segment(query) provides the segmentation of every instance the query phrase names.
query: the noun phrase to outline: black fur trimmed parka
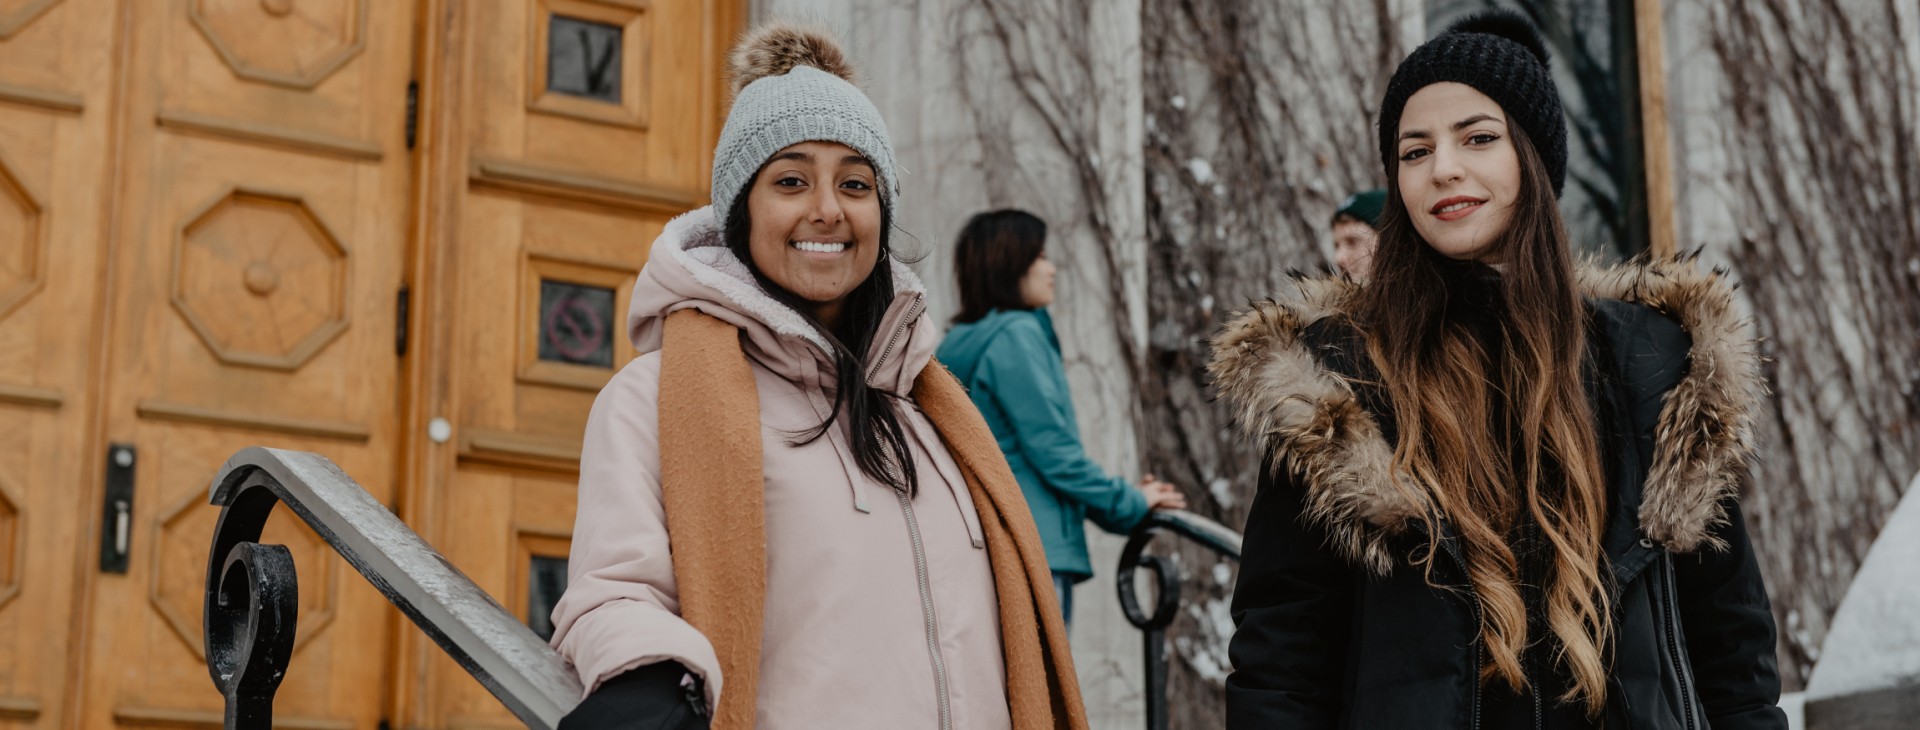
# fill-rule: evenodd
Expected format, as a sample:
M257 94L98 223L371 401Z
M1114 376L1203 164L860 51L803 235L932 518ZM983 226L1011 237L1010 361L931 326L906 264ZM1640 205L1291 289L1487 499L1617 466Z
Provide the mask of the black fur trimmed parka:
M1359 373L1370 371L1360 338L1334 309L1353 285L1342 281L1302 279L1292 297L1260 303L1230 322L1213 342L1215 385L1249 435L1269 445L1262 480L1245 529L1244 557L1231 609L1237 628L1229 647L1234 668L1226 688L1228 729L1543 727L1553 712L1552 697L1534 700L1533 723L1483 718L1489 687L1478 681L1485 655L1478 643L1479 605L1465 578L1457 539L1441 519L1443 558L1434 561L1433 584L1412 557L1427 545L1421 515L1434 511L1424 495L1395 489L1387 480L1395 436L1386 394ZM1756 403L1763 390L1750 326L1734 309L1731 288L1719 274L1698 272L1689 261L1666 260L1579 271L1590 314L1587 383L1611 495L1602 545L1611 574L1615 635L1604 723L1609 730L1787 728L1778 700L1774 621L1735 495L1751 446Z

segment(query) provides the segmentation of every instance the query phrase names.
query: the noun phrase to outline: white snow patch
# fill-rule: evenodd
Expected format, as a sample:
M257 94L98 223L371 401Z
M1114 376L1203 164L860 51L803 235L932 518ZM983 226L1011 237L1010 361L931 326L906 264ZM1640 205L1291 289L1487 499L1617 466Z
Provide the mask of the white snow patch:
M1200 676L1212 682L1223 685L1230 671L1231 665L1226 648L1234 630L1228 600L1213 598L1203 604L1189 603L1186 607L1187 614L1194 619L1198 630L1195 637L1182 636L1175 639L1175 647L1178 652Z
M1215 501L1224 509L1231 509L1236 503L1229 480L1222 478L1216 478L1208 483L1208 488Z
M1804 709L1806 697L1804 692L1782 693L1778 705L1787 716L1789 730L1801 730L1805 728Z
M1207 616L1210 620L1211 635L1219 639L1223 647L1226 640L1231 638L1235 630L1235 625L1231 616L1230 600L1222 598L1216 598L1207 601Z
M1183 95L1174 95L1169 101L1173 108L1180 110L1184 110L1186 107L1186 101Z
M1806 698L1813 701L1896 687L1920 685L1920 623L1912 619L1914 606L1920 605L1920 581L1913 580L1913 566L1920 563L1920 474L1916 474L1866 557L1835 614L1807 688Z
M1213 180L1214 172L1210 162L1202 158L1195 157L1189 160L1187 164L1188 170L1198 183L1203 185L1207 184Z
M1193 651L1190 647L1181 647L1182 653L1188 660L1191 667L1202 677L1217 684L1224 685L1229 673L1223 665L1212 653L1206 652ZM1185 637L1181 637L1177 643L1190 644Z
M1212 571L1213 579L1217 585L1226 586L1230 583L1232 575L1232 569L1224 562L1214 564Z

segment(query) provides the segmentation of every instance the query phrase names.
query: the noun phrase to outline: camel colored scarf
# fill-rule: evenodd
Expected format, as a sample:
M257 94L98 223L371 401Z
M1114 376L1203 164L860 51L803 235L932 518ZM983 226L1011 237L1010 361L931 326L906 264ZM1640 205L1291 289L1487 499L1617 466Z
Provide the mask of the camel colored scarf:
M738 328L689 308L669 315L664 328L659 398L659 425L663 496L682 616L710 640L718 656L725 685L712 725L715 730L749 730L754 724L766 583L764 492L759 400L750 367L740 345ZM1010 713L1015 730L1085 730L1087 723L1065 629L1040 539L1025 500L997 442L958 380L932 362L920 374L911 395L936 428L963 474L983 527L998 596Z

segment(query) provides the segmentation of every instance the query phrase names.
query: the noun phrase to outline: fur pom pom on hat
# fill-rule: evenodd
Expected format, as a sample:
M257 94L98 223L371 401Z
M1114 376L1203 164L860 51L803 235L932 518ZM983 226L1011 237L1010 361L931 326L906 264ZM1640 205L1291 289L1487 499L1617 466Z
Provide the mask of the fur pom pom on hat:
M784 24L773 24L760 28L743 38L730 54L728 73L735 94L752 82L767 77L784 75L794 68L802 66L815 68L841 78L851 83L857 83L855 70L835 41L823 30L801 26Z
M712 195L716 218L726 220L737 200L763 165L782 148L808 141L836 142L850 147L873 163L883 204L890 218L899 194L896 165L886 126L871 101L853 83L857 73L838 43L824 30L775 22L752 30L738 43L728 58L735 96L713 158Z
M1566 127L1560 95L1549 71L1550 56L1543 38L1531 22L1512 10L1498 9L1468 16L1413 51L1400 65L1388 85L1381 107L1378 131L1382 165L1389 170L1396 151L1399 122L1409 97L1433 83L1452 82L1464 83L1493 99L1506 113L1511 124L1521 127L1544 161L1557 198L1563 190L1567 155Z

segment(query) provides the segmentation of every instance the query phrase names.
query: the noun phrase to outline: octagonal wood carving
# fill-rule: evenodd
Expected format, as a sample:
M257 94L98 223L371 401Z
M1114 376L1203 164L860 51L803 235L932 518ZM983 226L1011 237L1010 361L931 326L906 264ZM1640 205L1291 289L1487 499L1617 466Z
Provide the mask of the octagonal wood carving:
M42 265L46 257L47 235L43 206L15 175L4 158L0 158L0 317L6 316L38 290L42 282Z
M156 518L157 529L148 601L194 653L204 659L204 605L208 535L212 535L219 516L219 507L209 504L204 490L190 490L184 498L170 506ZM260 543L285 545L293 556L299 587L295 650L299 649L330 624L336 612L340 561L322 539L284 507L277 507L270 516Z
M7 39L21 29L29 25L54 5L58 4L61 0L0 0L0 39Z
M365 0L193 0L188 10L192 21L230 68L242 78L301 89L312 88L334 73L363 49L365 36Z
M287 370L297 369L319 353L349 325L346 314L348 275L347 249L299 196L238 186L214 200L180 227L175 247L172 304L219 360L231 364Z

